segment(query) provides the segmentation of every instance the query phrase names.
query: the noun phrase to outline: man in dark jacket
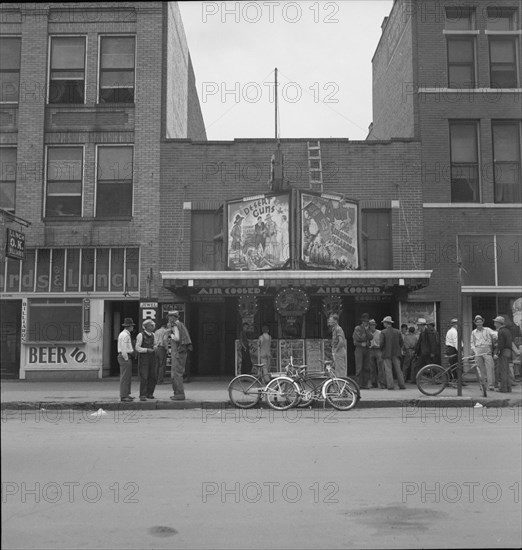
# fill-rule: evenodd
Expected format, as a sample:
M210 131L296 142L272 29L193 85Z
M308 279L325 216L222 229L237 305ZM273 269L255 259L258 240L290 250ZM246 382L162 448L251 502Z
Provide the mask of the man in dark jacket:
M512 346L513 340L511 332L505 325L505 320L503 316L498 316L493 320L498 334L496 350L494 358L498 358L498 366L500 381L500 386L499 391L504 393L512 391L509 369L509 362L512 357Z
M419 337L415 351L416 355L412 376L412 379L415 383L416 375L419 369L428 364L436 362L437 354L437 347L438 349L436 338L434 333L426 330L427 324L426 319L422 318L418 318L417 325L419 332Z
M402 372L400 359L402 352L403 339L400 331L392 326L394 322L390 316L386 316L382 322L385 327L381 332L381 347L387 387L388 390L394 390L394 383L392 365L395 372L400 390L405 388L404 380Z

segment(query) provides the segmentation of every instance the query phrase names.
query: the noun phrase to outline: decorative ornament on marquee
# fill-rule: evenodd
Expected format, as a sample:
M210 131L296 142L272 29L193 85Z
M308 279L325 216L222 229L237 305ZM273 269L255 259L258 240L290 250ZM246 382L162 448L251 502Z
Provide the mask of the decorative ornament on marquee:
M249 324L253 324L255 315L257 312L257 298L254 296L240 296L238 303L238 309L243 322L248 322Z
M276 294L275 301L275 306L278 313L284 317L298 317L306 314L310 305L310 300L306 292L299 288L286 288L281 290Z
M332 314L336 314L340 315L342 310L342 301L341 296L328 296L323 298L323 312L327 318Z

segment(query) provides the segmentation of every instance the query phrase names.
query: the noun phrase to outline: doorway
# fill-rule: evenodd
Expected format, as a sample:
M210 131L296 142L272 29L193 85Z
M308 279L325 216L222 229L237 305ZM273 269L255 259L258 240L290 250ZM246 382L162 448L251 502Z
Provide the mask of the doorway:
M104 361L103 376L119 376L119 364L117 359L118 353L118 336L122 329L122 324L127 316L132 318L135 323L139 323L139 302L135 301L106 301L104 315L104 351ZM132 375L138 375L137 360L133 359ZM137 333L138 324L135 329L131 334L132 342L134 346Z
M4 301L0 302L0 319L2 320L0 334L0 377L3 379L19 379L20 365L21 331L21 322L22 300Z
M194 346L195 356L194 366L192 365L193 374L204 376L212 375L217 376L225 374L224 369L224 344L223 340L224 332L225 309L224 304L199 304L195 310L195 322L193 325L197 339Z

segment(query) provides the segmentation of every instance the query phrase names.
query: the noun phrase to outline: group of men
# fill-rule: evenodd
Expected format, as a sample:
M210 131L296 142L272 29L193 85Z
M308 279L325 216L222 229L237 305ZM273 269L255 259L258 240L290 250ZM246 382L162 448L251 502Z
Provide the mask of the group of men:
M125 318L118 340L118 362L120 366L120 401L129 403L135 399L131 394L132 364L132 357L137 357L140 382L139 401L155 400L154 393L157 384L162 383L165 375L167 356L169 345L171 350L171 372L173 393L170 400L185 400L185 395L183 379L188 351L192 351L192 342L186 326L179 320L180 314L178 310L168 312L168 318L161 321L159 328L155 331L155 323L150 319L143 321L142 326L143 330L136 336L135 348L132 343L131 333L134 329L135 324L132 318Z
M474 319L475 328L471 334L471 352L484 380L485 380L489 390L497 390L504 393L511 392L514 375L510 373L510 362L513 356L513 338L511 332L507 326L504 317L498 316L493 320L496 331L484 326L485 320L481 315L476 315ZM446 335L446 355L450 364L457 360L459 343L458 338L458 319L454 318L451 322L451 326Z

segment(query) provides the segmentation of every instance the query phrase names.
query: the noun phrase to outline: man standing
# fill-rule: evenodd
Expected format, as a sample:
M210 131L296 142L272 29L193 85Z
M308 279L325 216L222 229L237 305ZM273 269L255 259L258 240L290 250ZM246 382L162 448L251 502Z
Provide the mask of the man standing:
M120 368L120 400L123 402L131 402L135 398L130 396L131 391L132 365L131 357L134 353L130 334L134 328L135 324L131 318L124 318L123 328L118 337L118 361Z
M511 332L505 325L505 319L501 316L497 316L494 320L495 327L498 335L495 357L498 358L498 365L500 381L500 386L499 391L503 393L508 393L512 391L512 387L509 370L509 363L512 357L512 348L513 340Z
M477 366L480 370L482 377L486 382L490 390L494 392L495 386L495 369L493 357L493 351L495 339L495 335L493 330L484 326L484 318L479 315L475 315L474 322L476 327L471 334L471 346L472 354L475 355L475 361Z
M250 354L250 347L249 338L250 326L248 322L243 322L239 340L241 348L241 374L251 374L253 366Z
M458 359L458 350L459 346L458 341L458 332L457 328L458 324L458 318L454 318L450 320L451 326L449 330L447 331L445 339L445 355L447 358L449 366L456 363ZM456 377L454 369L448 373L452 381L454 381Z
M328 320L328 324L331 328L332 332L332 351L333 365L336 377L347 377L347 357L346 340L344 332L339 323L339 318L338 314L331 314Z
M184 323L179 320L180 312L175 310L168 313L169 321L168 328L170 328L172 333L171 336L172 346L171 350L172 372L172 380L173 396L170 397L171 400L185 400L185 396L183 380L187 358L188 351L192 351L193 347L189 333Z
M400 389L405 389L404 381L400 361L403 340L401 332L392 326L394 322L390 316L386 316L382 322L386 328L381 333L381 347L386 379L387 389L394 390L394 383L392 367L393 366L398 383Z
M369 315L365 312L360 319L361 323L355 327L353 334L353 341L355 346L356 380L362 389L368 389L369 377L369 344L373 337L369 330Z
M138 354L140 382L140 401L146 401L155 399L153 394L155 389L157 380L156 367L156 360L154 348L155 338L154 333L155 323L150 318L142 322L143 331L138 334L136 341L136 350Z
M157 380L157 384L163 384L166 367L167 356L168 340L171 333L170 329L167 328L167 321L165 318L160 321L160 327L154 332L155 340L156 366L158 379Z
M415 331L415 327L409 326L407 334L403 338L403 356L402 371L404 380L414 384L416 383L414 376L414 369L415 351L419 336Z
M434 332L426 330L427 324L426 319L420 317L417 322L417 327L419 331L419 339L418 339L415 351L416 355L416 359L414 363L412 375L412 381L415 382L417 373L420 368L428 364L436 362L437 352L437 344Z
M381 340L381 331L376 328L376 321L372 318L369 322L369 330L373 337L370 343L369 362L371 384L373 388L379 388L384 389L385 385L385 379L382 360L382 353L380 348Z

